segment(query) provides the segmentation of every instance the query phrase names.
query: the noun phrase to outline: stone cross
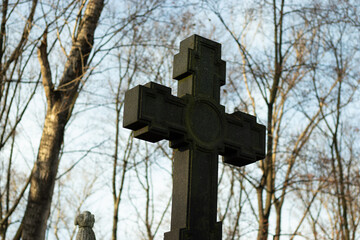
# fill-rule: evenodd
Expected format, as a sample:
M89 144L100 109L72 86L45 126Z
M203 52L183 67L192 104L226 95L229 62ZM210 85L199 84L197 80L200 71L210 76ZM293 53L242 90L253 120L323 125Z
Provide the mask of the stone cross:
M252 163L265 157L265 126L256 123L256 117L240 112L229 114L225 113L225 108L220 103L220 87L225 84L225 62L221 60L221 45L197 35L193 35L180 43L180 52L174 57L173 78L178 80L178 86L177 97L172 95L170 88L151 82L144 86L140 85L126 92L125 99L123 127L133 130L134 137L152 142L156 142L163 139L170 140L170 147L174 149L173 189L171 223L171 230L165 234L164 240L222 240L222 223L217 221L218 154L222 155L225 163L237 166L242 166Z

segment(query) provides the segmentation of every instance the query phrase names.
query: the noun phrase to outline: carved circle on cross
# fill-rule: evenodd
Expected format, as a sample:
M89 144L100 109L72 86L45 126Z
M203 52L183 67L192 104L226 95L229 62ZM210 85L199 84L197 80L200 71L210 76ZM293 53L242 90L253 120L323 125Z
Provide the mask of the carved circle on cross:
M225 118L224 114L221 110L216 102L211 99L199 97L190 97L187 104L185 118L185 122L188 134L193 143L205 149L211 150L219 146L219 144L223 141L224 137L225 129Z

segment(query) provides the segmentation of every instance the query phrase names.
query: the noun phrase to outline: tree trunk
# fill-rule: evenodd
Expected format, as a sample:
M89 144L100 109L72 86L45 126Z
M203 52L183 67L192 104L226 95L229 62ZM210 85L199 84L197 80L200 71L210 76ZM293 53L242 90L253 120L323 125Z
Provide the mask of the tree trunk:
M258 234L257 239L260 240L267 240L268 236L269 222L268 217L260 217L259 226Z
M33 169L33 175L31 181L31 185L28 202L25 215L23 221L24 227L22 237L24 239L44 239L46 227L46 223L49 215L52 196L54 187L55 179L59 163L58 156L63 138L66 121L63 116L56 114L56 108L52 109L49 109L46 115L45 123L39 149L37 160Z
M267 153L266 157L263 161L263 174L261 184L258 188L257 192L259 215L259 226L257 238L259 240L268 240L269 223L269 219L272 205L272 200L274 192L274 172L275 174L273 159L273 106L279 81L279 78L275 78L271 93L271 100L268 105L267 130ZM265 191L265 202L263 199L263 195Z
M281 228L281 218L282 220L281 216L282 208L283 204L279 202L277 202L273 205L275 205L276 217L276 221L275 234L273 238L273 240L280 240Z
M49 215L56 176L59 164L59 153L63 140L65 127L71 115L72 109L77 97L80 80L85 73L88 62L88 58L93 46L94 34L98 21L104 5L104 0L90 0L87 6L82 20L79 25L78 35L73 43L58 89L54 89L52 82L50 66L47 58L46 45L46 33L44 39L39 49L39 58L44 88L47 99L47 111L42 135L38 152L37 160L32 171L31 185L25 214L22 223L23 227L22 234L22 239L27 240L41 240L45 238L46 227Z

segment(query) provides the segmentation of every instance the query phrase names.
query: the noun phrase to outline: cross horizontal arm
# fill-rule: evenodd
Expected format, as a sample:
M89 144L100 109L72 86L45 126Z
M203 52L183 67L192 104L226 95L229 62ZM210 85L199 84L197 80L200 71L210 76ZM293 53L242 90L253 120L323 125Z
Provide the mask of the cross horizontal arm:
M134 130L134 137L152 142L156 142L164 139L171 140L181 137L185 132L185 128L183 122L183 115L185 102L181 99L171 95L171 89L153 82L151 82L143 86L140 85L126 92L125 96L124 115L123 126L132 130Z
M226 114L226 130L224 140L224 152L220 154L224 156L224 162L233 165L238 166L242 166L247 165L262 159L265 157L265 133L266 127L256 122L256 117L242 112L235 112L232 114Z

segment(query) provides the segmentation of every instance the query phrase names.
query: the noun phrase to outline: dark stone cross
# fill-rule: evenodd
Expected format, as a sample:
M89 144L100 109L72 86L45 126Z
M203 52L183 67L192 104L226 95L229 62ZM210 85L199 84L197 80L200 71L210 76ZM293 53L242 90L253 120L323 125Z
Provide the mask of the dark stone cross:
M125 99L123 127L134 130L134 137L152 142L166 139L170 141L170 147L175 149L174 153L173 186L171 225L171 231L165 234L164 240L222 240L222 223L217 221L218 157L220 153L224 158L224 162L236 166L242 166L252 163L265 157L265 126L256 123L256 117L240 112L229 114L225 113L225 108L220 103L220 87L225 84L225 62L221 60L221 45L217 43L194 34L180 43L180 54L175 55L174 59L173 78L178 80L178 96L172 96L170 88L151 82L144 86L140 85L126 92Z

